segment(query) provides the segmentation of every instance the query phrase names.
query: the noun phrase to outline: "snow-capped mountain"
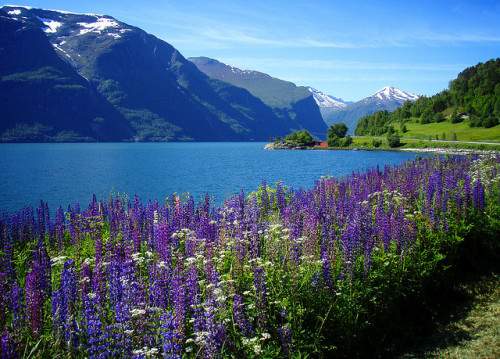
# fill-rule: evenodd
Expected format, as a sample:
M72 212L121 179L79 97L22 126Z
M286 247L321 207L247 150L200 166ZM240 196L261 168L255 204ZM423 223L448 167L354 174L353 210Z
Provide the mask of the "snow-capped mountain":
M375 99L379 101L396 101L402 105L406 101L416 101L421 95L412 94L390 86L386 86L373 94L366 99Z
M357 102L349 104L343 108L338 109L327 113L322 112L325 122L328 126L342 122L346 124L348 128L348 133L353 134L358 121L361 117L372 114L381 110L386 110L390 112L403 105L405 101L416 101L420 96L403 91L394 87L386 86L373 94Z
M345 101L340 98L336 98L332 96L326 94L316 89L311 87L307 87L309 91L313 94L314 99L320 108L320 110L335 110L344 108L352 102Z
M298 128L313 129L308 116L305 121L276 115L274 109L249 92L226 82L212 80L179 53L173 46L140 29L106 15L88 14L5 5L0 8L0 107L2 111L0 126L0 142L81 141L232 141L267 140L271 137L282 136ZM326 127L311 94L304 89L316 109L322 133L326 134ZM299 100L296 112L305 109ZM229 73L246 72L233 67Z

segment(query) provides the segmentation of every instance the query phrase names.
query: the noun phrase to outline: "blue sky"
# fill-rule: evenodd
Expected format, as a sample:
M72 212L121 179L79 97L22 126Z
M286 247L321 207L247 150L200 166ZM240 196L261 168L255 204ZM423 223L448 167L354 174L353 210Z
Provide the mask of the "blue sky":
M107 14L119 20L138 27L170 43L185 56L207 56L238 67L260 71L297 84L314 87L330 95L352 101L360 100L385 86L395 86L405 91L430 96L447 88L449 81L455 78L465 68L500 56L500 0L449 1L445 0L421 1L326 1L266 0L240 1L218 0L203 1L177 0L169 1L131 0L67 1L36 0L12 4L75 12Z

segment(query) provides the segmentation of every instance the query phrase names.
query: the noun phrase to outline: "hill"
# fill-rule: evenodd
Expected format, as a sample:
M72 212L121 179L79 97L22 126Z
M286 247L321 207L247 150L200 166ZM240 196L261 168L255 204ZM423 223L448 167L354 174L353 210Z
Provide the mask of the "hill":
M14 6L3 6L0 11L0 105L3 109L0 127L0 142L53 141L231 141L268 140L270 136L277 136L290 131L289 122L277 116L269 106L246 90L218 80L211 79L200 71L171 45L139 29L104 15L81 14Z
M500 59L496 58L466 69L458 75L456 79L450 82L449 89L430 97L422 97L413 103L405 102L403 106L390 113L386 111L380 111L372 115L366 116L359 121L355 131L356 135L366 135L379 136L399 128L405 137L417 138L426 137L444 137L448 139L468 140L475 137L474 132L481 133L480 137L484 140L483 131L464 131L462 123L466 123L469 128L490 128L498 126L500 115ZM467 132L467 137L459 137L458 133ZM489 140L500 139L495 136L488 136ZM445 122L455 126L443 126ZM446 132L440 131L446 127ZM495 131L486 131L491 133Z
M188 59L195 64L199 70L203 72L211 78L227 82L247 90L253 95L259 98L267 105L271 107L276 115L287 123L291 131L306 129L314 135L320 138L325 138L325 134L327 129L315 100L308 88L294 85L294 83L274 78L269 75L256 71L242 69L205 57L192 57Z

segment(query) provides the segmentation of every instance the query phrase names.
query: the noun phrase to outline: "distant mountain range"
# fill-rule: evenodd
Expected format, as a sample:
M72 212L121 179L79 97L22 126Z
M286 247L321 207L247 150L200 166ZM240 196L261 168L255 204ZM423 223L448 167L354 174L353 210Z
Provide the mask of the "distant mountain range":
M325 138L327 129L318 106L313 95L306 87L297 86L291 82L281 80L260 72L243 69L226 64L214 59L203 57L192 57L188 59L195 64L197 68L213 79L224 81L247 90L253 95L261 99L264 103L272 108L276 116L285 121L290 129L297 130L306 129L312 134L320 138Z
M344 101L325 94L315 89L309 88L314 95L315 100L320 108L324 121L328 126L342 122L347 125L349 134L354 134L357 123L361 117L372 114L378 111L383 110L392 111L403 105L405 101L416 101L420 96L402 91L393 87L384 87L370 96L354 103Z
M118 21L110 16L72 13L15 6L3 6L0 10L0 105L2 109L2 120L0 124L0 142L87 141L243 141L255 140L266 141L272 136L281 136L297 129L306 129L317 135L326 135L326 128L314 99L307 90L288 83L284 84L273 81L286 95L275 98L230 83L229 79L220 80L208 77L169 44L137 28ZM264 74L261 83L270 83Z

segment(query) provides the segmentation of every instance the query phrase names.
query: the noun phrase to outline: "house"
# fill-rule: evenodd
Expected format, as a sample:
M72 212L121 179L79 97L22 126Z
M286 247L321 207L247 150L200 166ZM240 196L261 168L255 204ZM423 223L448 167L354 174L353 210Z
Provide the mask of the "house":
M316 147L328 147L328 143L325 141L321 142L317 141L313 141L313 146Z

